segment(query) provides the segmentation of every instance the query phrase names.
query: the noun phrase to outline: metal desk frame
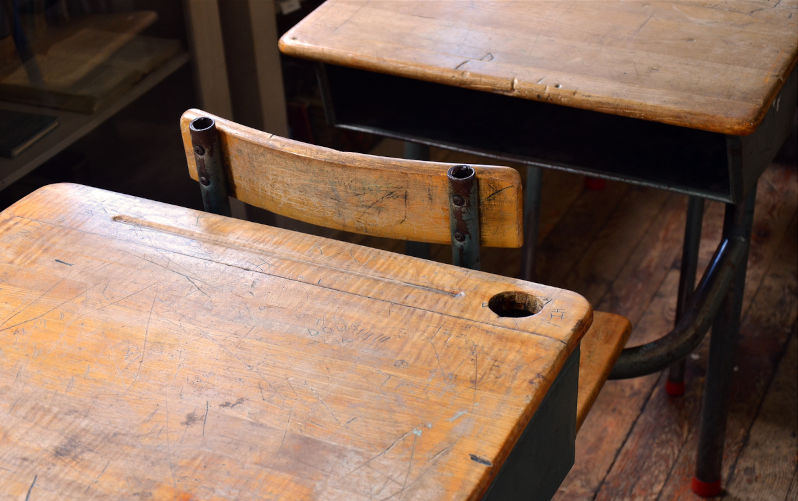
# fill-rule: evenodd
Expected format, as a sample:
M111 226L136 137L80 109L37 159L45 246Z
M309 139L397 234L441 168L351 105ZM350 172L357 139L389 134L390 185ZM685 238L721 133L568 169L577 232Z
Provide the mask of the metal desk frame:
M527 165L525 242L536 242L542 168L551 168L682 193L689 196L678 294L676 327L655 342L625 350L612 372L612 378L636 377L670 367L669 390L683 388L684 357L699 344L711 325L713 329L703 401L694 490L719 491L730 378L738 336L757 180L792 131L798 91L798 71L794 68L756 131L748 136L732 136L611 115L320 63L318 73L328 122L342 128L367 132L420 144L477 154ZM699 284L694 287L704 199L723 201L726 207L722 239ZM521 278L531 279L534 266L534 245L527 245L523 257Z

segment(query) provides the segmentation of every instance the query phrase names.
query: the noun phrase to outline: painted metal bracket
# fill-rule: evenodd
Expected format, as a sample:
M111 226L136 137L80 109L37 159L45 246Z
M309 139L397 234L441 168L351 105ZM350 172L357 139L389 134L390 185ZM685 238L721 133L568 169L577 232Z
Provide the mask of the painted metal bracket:
M449 184L450 227L452 246L452 260L454 265L474 269L480 269L480 238L479 215L479 193L478 182L474 168L468 165L454 165L447 172Z

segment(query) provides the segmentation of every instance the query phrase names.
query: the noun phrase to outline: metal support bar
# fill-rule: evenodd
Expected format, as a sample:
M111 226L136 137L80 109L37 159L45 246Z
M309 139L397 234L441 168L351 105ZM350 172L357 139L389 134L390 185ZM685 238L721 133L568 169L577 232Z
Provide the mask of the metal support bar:
M695 292L685 309L685 314L679 319L675 328L658 340L639 346L624 349L612 370L609 378L616 379L636 377L662 370L675 361L685 356L699 344L715 318L738 270L745 265L745 260L747 256L748 240L739 235L729 238L724 238L719 245Z
M539 228L539 220L540 202L542 179L542 170L540 167L528 166L526 172L526 180L524 210L524 244L522 253L521 276L522 280L532 281L534 278L537 240Z
M449 182L450 227L452 243L452 260L455 265L479 270L480 263L479 193L478 184L475 170L470 165L455 165L448 170L447 175Z
M214 120L208 117L200 117L191 121L189 129L196 162L197 170L204 208L206 211L230 217L230 205L227 193L227 186L221 149L219 139Z
M684 236L676 311L676 324L684 315L685 307L692 296L694 290L698 256L701 237L704 203L704 199L694 196L689 196L688 203ZM684 384L685 359L680 359L670 366L666 388L667 392L674 396L684 394Z
M693 490L700 495L711 496L721 494L721 468L733 362L738 340L748 252L748 244L742 249L741 264L735 270L730 287L723 296L721 307L712 327L708 365L703 397L699 441ZM738 205L727 204L723 231L724 237L739 239L747 243L750 239L755 201L756 187L755 184L745 202Z

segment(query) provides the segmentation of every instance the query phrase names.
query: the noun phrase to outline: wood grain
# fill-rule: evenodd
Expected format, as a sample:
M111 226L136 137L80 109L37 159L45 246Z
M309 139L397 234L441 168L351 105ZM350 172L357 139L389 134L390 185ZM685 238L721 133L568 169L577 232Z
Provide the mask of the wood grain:
M41 497L266 498L477 498L485 489L591 320L590 306L579 295L561 290L75 185L53 185L40 189L0 214L0 358L0 491L21 499L29 492ZM492 295L505 290L522 290L541 299L542 311L527 318L501 318L483 306ZM490 461L493 467L469 459L472 454Z
M625 1L577 2L480 0L470 1L329 0L283 36L279 44L283 53L335 64L523 98L734 135L752 133L795 65L798 48L798 0L762 1L629 2Z
M733 476L730 480L726 490L739 499L763 499L782 500L791 499L788 492L793 478L798 468L798 460L796 453L798 446L795 429L798 422L798 410L794 396L798 393L798 385L795 378L798 373L798 345L794 334L790 339L766 397L750 430L745 448L741 453L736 463ZM769 486L768 494L763 493L760 488L761 483Z
M578 389L577 414L576 427L580 428L605 382L615 362L623 349L631 331L631 325L628 319L620 315L598 311L594 311L593 322L581 341Z
M446 173L451 164L388 158L344 152L302 143L252 129L198 110L188 110L181 118L181 130L190 176L197 181L196 167L189 131L190 121L200 116L209 116L216 121L228 175L230 195L242 201L294 219L330 228L377 236L431 243L450 243L448 184ZM479 186L481 244L490 247L519 247L523 244L521 180L517 170L507 167L475 165Z

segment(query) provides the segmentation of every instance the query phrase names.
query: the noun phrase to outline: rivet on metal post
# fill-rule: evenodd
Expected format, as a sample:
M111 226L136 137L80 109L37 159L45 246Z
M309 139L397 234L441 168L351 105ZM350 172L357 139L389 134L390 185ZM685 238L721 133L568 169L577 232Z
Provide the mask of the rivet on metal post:
M230 216L230 207L227 192L227 185L220 143L214 120L208 117L200 117L193 120L189 126L204 208L206 211L227 216Z
M450 230L452 237L452 258L455 265L479 270L480 264L479 194L478 182L475 170L470 165L455 165L448 170L450 210Z

